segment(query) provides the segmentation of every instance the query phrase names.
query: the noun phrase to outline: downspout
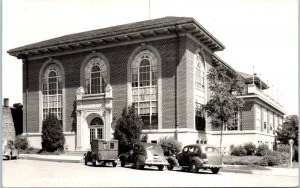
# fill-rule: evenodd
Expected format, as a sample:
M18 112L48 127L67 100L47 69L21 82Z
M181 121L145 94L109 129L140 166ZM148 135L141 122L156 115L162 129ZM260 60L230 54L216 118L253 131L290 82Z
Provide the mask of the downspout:
M179 35L178 30L179 32L178 26L176 23L174 26L174 33L175 31L177 41L175 42L177 43L175 51L176 51L176 57L174 69L175 72L174 73L175 90L174 94L175 94L174 100L175 98L175 131L174 136L177 141L178 139L178 112L177 92L177 66L178 66L180 62L179 57L180 44Z
M25 94L26 102L26 110L25 123L26 125L25 126L26 134L28 134L28 62L27 58L24 58L23 61L23 67L26 66L26 90ZM23 82L23 86L24 88L24 84ZM23 72L24 74L24 71Z

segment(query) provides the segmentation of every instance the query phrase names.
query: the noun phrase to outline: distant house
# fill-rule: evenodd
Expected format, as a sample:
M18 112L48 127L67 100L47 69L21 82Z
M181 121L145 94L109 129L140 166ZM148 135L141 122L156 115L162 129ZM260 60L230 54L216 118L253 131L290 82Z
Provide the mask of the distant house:
M113 117L119 118L124 107L134 103L137 112L144 121L143 133L148 135L148 142L156 142L163 136L172 136L177 135L178 140L184 145L197 142L217 144L219 131L211 126L210 122L201 109L199 104L204 104L211 98L206 77L208 70L219 63L224 65L233 72L240 74L214 53L225 48L223 44L193 18L185 17L165 17L68 35L40 42L9 50L9 54L23 60L23 96L24 110L23 117L24 130L33 147L41 147L41 134L42 122L49 113L55 114L62 124L69 150L90 150L90 141L95 138L111 139L113 133L112 124ZM272 118L277 117L276 124L281 122L283 114L282 110L274 107L257 93L257 85L253 88L250 83L248 87L248 93L242 96L246 100L246 105L237 115L237 125L236 130L226 130L225 137L229 137L225 146L249 141L256 142L271 142L272 132L263 130L262 125L258 128L259 122L257 109L263 109L274 112ZM263 119L269 125L271 121ZM243 76L244 81L248 79Z

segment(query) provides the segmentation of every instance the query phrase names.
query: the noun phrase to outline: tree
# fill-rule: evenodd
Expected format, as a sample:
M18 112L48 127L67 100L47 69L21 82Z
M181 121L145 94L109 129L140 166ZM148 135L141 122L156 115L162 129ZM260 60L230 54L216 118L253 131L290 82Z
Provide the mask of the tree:
M124 108L122 112L122 117L118 119L116 125L114 134L114 138L118 140L119 142L119 154L124 153L129 151L133 148L133 144L140 141L141 139L141 134L143 123L141 118L135 113L135 109L134 104L133 105L128 107L128 109Z
M42 149L46 151L52 152L57 151L63 151L65 142L65 138L63 132L61 123L54 114L49 114L45 120L43 121L42 130Z
M211 68L207 76L209 82L209 86L211 93L211 98L204 107L204 109L209 117L211 117L211 122L213 126L220 127L221 132L220 139L220 154L222 149L222 143L223 129L225 124L229 128L234 125L234 118L238 110L238 109L242 107L244 103L242 99L237 98L236 94L241 94L244 90L245 86L244 81L235 72L231 71L223 65L220 64Z
M277 140L281 142L283 144L289 144L289 140L292 139L294 140L294 145L298 146L298 116L296 115L290 115L286 117L284 122L282 126L277 128L276 132L277 134Z

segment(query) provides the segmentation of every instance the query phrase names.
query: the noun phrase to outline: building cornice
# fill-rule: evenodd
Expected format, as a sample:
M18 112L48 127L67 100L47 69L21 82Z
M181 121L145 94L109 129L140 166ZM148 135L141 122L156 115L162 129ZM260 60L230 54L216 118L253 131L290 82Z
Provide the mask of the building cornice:
M175 34L176 33L185 34L189 33L213 52L225 49L225 46L219 41L201 25L197 21L192 18L174 18L164 23L150 25L150 21L146 21L139 23L140 27L130 28L131 25L138 25L137 23L129 24L108 28L64 36L17 48L7 51L11 55L21 59L29 58L48 55L49 57L58 52L70 52L76 50L90 48L97 48L112 44L119 44L123 42L142 40L155 37ZM123 28L128 25L129 29L117 30L117 28ZM142 23L149 23L145 26L140 26Z

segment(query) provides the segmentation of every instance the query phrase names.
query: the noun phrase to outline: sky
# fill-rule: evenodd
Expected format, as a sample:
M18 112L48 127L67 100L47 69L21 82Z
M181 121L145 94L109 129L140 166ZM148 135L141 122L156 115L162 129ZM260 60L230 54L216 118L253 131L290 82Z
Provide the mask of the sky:
M10 98L10 105L17 103L22 103L22 61L7 54L8 50L14 48L64 35L139 21L169 16L193 17L222 43L226 48L221 52L215 52L218 56L236 70L250 74L254 72L272 87L274 96L283 104L283 108L287 115L298 114L298 0L292 0L42 0L2 0L2 98Z

